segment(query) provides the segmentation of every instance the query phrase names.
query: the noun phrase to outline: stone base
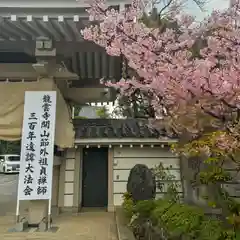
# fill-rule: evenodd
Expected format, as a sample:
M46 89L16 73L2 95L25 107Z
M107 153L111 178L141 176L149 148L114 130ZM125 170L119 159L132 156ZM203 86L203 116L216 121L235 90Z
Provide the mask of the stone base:
M15 227L11 229L9 229L9 232L22 232L26 231L26 230L28 227L28 222L25 218L24 220L18 223L16 223Z
M47 215L48 201L44 200L31 200L33 201L29 201L28 220L29 224L33 225L31 224L37 225L41 222L43 221L47 221Z
M38 228L38 232L44 232L48 230L48 226L47 222L42 221L42 222L39 223Z
M16 224L14 227L9 229L8 232L30 232L28 231L37 232L56 232L58 229L59 228L55 226L55 227L50 226L50 228L48 228L48 223L44 221L43 221L38 224L29 224L27 220L24 220L24 221L17 223Z

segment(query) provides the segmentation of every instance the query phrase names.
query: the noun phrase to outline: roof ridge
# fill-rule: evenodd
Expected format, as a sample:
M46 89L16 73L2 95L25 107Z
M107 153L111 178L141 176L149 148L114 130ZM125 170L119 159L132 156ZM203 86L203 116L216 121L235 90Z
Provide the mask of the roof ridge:
M76 138L153 138L166 137L165 129L159 130L154 128L150 126L148 119L136 119L132 118L130 119L82 119L72 120L76 131Z

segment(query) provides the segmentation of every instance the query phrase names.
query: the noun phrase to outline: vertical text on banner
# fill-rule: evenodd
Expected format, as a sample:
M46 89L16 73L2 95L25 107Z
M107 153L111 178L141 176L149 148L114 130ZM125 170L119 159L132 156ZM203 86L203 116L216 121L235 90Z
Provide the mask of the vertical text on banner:
M54 154L55 121L56 115L56 91L27 91L25 93L24 114L23 119L22 136L21 155L19 179L18 192L18 200L46 200L51 198L52 186L52 177Z

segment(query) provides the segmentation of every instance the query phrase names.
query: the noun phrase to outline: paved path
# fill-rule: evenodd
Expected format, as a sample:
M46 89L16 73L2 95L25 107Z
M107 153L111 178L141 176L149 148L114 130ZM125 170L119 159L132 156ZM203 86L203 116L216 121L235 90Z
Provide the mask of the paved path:
M81 213L77 216L61 216L55 219L53 225L60 228L54 233L48 233L50 232L42 233L35 232L31 233L8 233L7 230L13 226L13 217L0 217L0 239L9 240L72 240L117 240L116 228L113 214L104 212L89 212L87 213Z
M7 240L117 240L115 221L113 213L99 212L89 212L79 213L78 215L74 216L61 215L53 219L53 226L59 227L56 233L40 233L36 232L18 233L8 233L8 229L12 228L14 226L16 205L17 191L18 175L6 175L0 174L0 239ZM23 217L26 206L23 204L21 204L21 215Z
M1 197L8 196L8 200L13 201L16 199L17 195L18 176L19 175L13 174L6 175L4 174L0 174L0 197L1 195L0 201L0 205L2 202L6 202L6 199Z
M18 179L18 175L16 174L0 174L0 216L14 215L16 211L17 193ZM24 212L26 208L27 202L23 202L20 209L22 214L24 215Z
M2 174L0 174L0 216L3 216L11 214L15 212L17 197L17 191L18 179L18 175L6 174L8 175Z

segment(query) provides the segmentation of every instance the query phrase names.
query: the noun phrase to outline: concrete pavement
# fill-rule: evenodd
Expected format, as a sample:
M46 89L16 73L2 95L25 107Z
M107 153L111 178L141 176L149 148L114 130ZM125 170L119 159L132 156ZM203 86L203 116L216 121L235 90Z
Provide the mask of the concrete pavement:
M0 217L0 239L9 240L58 240L118 240L117 236L114 215L115 214L103 212L87 212L85 213L81 213L76 216L60 216L55 219L53 225L59 228L55 233L47 232L41 233L37 232L17 233L8 233L7 230L13 226L13 218L5 217Z
M0 216L9 216L14 215L16 211L17 193L18 179L18 175L16 174L0 174ZM22 202L20 208L21 214L24 215L25 215L25 211L27 203L28 202Z
M17 195L17 189L18 175L4 175L0 174L0 239L9 240L78 240L118 240L116 231L115 218L113 213L101 212L83 212L73 216L66 215L62 215L53 218L53 226L57 226L57 231L52 233L53 232L46 232L42 233L38 232L30 232L16 233L18 232L9 233L8 230L14 226L15 220L16 201ZM26 203L22 203L21 206L21 216L25 215Z

